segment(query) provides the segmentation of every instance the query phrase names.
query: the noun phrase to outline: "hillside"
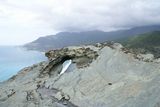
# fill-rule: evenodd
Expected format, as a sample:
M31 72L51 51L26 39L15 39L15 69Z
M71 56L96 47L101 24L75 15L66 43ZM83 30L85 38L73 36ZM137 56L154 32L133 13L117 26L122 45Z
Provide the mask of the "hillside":
M160 77L160 60L156 59L148 59L148 57L139 58L137 59L138 54L126 53L127 50L121 45L117 43L105 43L101 44L100 43L92 45L75 47L67 47L62 49L56 50L51 50L45 54L49 60L26 68L20 71L17 75L13 77L9 80L0 84L0 107L159 107L160 105ZM64 67L64 63L69 60L73 61L64 74L60 75L60 73ZM146 63L144 59L147 59Z
M42 37L32 42L25 45L23 46L26 47L28 49L34 50L47 51L51 49L55 49L62 48L68 46L82 45L87 44L92 44L100 42L113 41L114 41L118 40L122 38L127 38L136 35L148 32L155 31L160 31L160 25L156 25L152 26L147 26L137 27L130 29L122 30L107 32L95 30L95 31L76 32L62 32L55 34L57 35L52 35L44 37Z
M154 54L156 58L160 57L160 31L153 31L155 32L151 32L138 35L125 39L124 39L120 42L126 47L132 49L137 52L145 53L149 53Z

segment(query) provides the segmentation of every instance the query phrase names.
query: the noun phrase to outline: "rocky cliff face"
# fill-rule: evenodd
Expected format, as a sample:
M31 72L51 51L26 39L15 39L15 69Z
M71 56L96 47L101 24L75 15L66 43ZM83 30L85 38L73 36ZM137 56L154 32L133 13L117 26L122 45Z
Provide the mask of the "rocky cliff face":
M160 67L160 62L158 59L154 59L153 55L138 55L134 54L117 43L104 43L90 46L72 47L65 48L58 50L52 50L46 53L47 58L48 57L49 61L40 63L23 69L17 75L13 77L9 80L0 84L0 107L160 107ZM64 74L59 75L62 69L62 64L67 60L72 60L72 63Z

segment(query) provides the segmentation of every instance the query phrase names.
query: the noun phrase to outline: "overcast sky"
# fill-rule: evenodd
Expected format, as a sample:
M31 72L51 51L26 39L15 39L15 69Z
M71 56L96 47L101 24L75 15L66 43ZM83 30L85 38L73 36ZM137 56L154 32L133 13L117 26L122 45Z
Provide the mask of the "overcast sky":
M17 45L26 43L36 39L41 36L53 34L57 32L64 31L76 31L93 30L97 29L98 30L102 30L107 31L119 29L128 28L136 26L149 25L156 24L160 24L160 0L0 0L0 45Z

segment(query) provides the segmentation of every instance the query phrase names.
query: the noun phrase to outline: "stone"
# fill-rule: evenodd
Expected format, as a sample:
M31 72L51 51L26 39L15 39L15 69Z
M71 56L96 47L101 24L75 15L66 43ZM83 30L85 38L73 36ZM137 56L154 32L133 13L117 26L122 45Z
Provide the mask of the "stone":
M57 93L54 97L58 99L59 100L63 99L62 98L61 92L57 92Z
M150 54L137 54L133 53L118 43L110 42L112 43L100 43L93 45L80 46L68 47L56 50L51 50L45 54L49 59L48 61L33 65L33 66L22 69L18 74L7 81L0 83L0 107L61 107L159 107L160 103L160 66L159 59L154 58L154 56ZM63 62L69 59L72 59L72 63L75 65L71 72L66 72L61 75L57 74L61 71Z
M150 62L154 60L154 55L152 54L141 54L137 55L138 58L142 60L148 62L146 61Z

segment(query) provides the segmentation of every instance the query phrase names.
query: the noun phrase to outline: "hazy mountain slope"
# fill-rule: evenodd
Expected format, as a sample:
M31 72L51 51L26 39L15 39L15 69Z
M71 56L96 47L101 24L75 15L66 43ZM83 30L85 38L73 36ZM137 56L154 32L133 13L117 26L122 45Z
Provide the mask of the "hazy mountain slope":
M101 44L97 44L88 46L73 47L69 47L58 50L52 50L46 53L46 55L49 59L49 61L40 63L24 69L17 75L13 77L9 80L0 84L0 107L160 107L160 60L155 59L151 59L147 62L142 60L148 57L145 57L141 59L137 59L138 54L126 53L127 50L120 45L116 43L112 44L108 43ZM69 69L63 75L59 75L62 69L62 65L67 59L72 59L72 63Z
M45 36L47 37L42 37L32 42L25 45L23 45L29 49L44 51L52 49L60 48L73 45L91 44L99 42L112 41L118 40L122 38L130 37L131 36L148 32L158 30L160 30L160 26L158 25L154 25L156 26L150 26L136 27L131 29L125 30L114 31L110 32L96 31L76 32L62 32L55 35Z
M155 55L155 57L160 57L160 31L155 31L153 32L146 33L144 34L136 35L136 36L125 39L122 40L121 43L128 48L130 48L138 52L144 53L148 52L146 53L151 53Z

